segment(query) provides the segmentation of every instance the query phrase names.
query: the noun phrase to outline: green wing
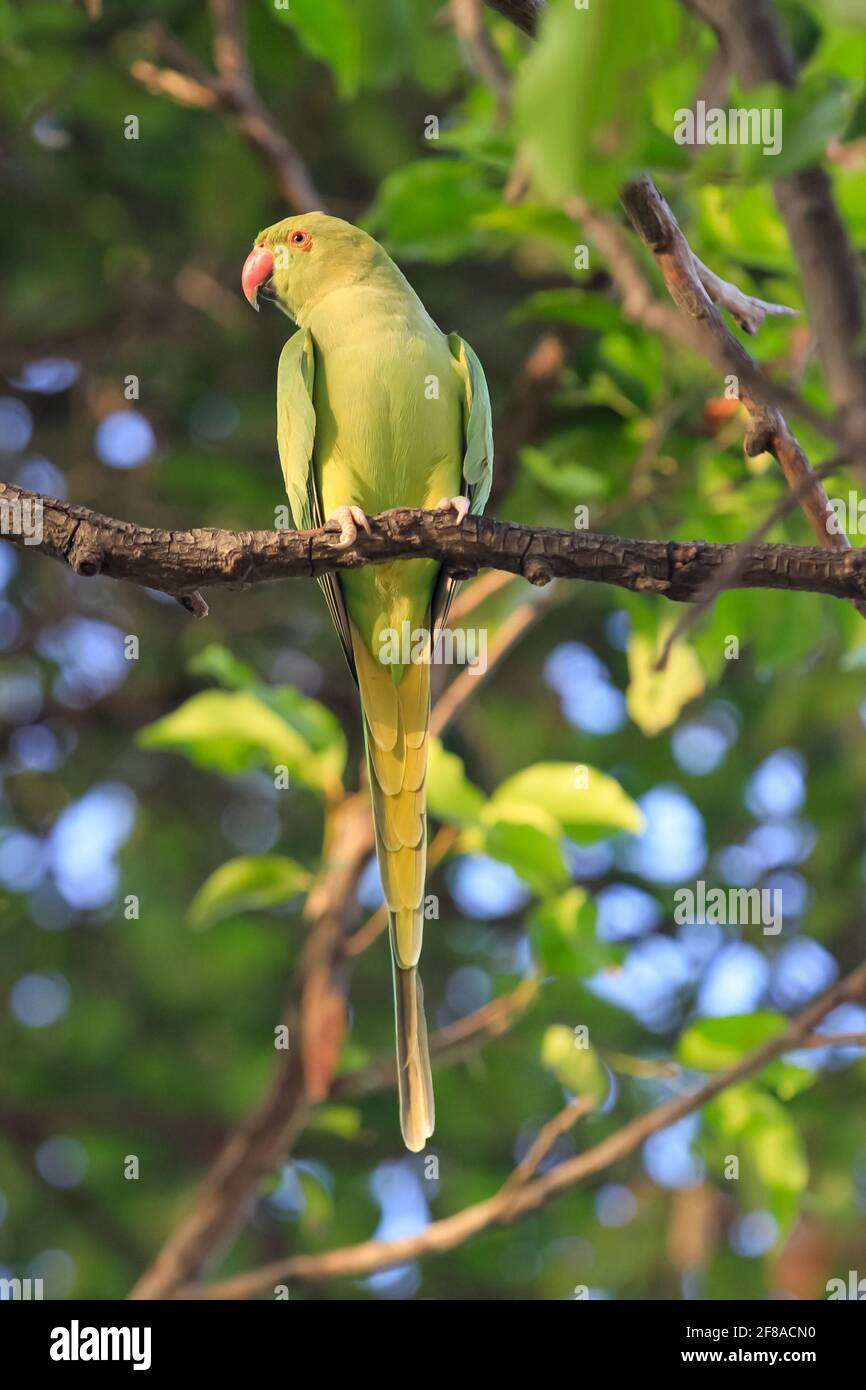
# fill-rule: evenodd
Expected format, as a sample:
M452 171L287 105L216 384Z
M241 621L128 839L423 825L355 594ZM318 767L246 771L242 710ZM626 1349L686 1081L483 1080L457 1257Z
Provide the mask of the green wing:
M493 477L493 442L491 405L485 375L479 359L471 347L456 332L448 335L450 352L461 370L464 386L463 420L464 432L463 476L466 494L470 500L470 513L482 514L490 493ZM433 625L444 626L458 586L456 582L441 571L433 601Z
M312 339L308 332L300 330L286 343L280 356L277 377L277 442L286 491L294 524L297 530L311 529L315 524L312 516L310 496L311 464L316 426L313 393L315 366Z
M325 524L312 463L316 426L313 392L315 373L315 358L312 337L308 331L300 330L285 344L279 360L277 379L277 442L283 477L293 521L297 530L308 530ZM317 581L325 596L329 611L351 671L355 675L348 616L338 580L331 574L318 577Z
M493 439L491 405L484 371L475 352L459 335L453 333L448 336L450 350L460 369L464 382L464 449L463 473L471 505L471 513L482 514L490 493L493 477Z

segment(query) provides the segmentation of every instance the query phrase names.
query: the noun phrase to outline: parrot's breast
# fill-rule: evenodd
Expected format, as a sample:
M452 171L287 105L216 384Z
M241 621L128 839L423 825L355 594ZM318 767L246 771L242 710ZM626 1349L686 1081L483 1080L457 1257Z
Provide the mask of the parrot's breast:
M314 403L317 421L314 462L326 514L336 506L353 502L370 514L396 506L428 506L460 490L463 450L462 388L446 339L429 320L388 305L373 312L344 313L337 332L314 337L316 356Z
M414 297L365 294L361 286L329 299L327 315L310 322L316 356L314 396L316 427L313 463L325 518L343 505L358 505L370 516L398 506L429 507L462 491L464 440L462 384L447 341ZM383 629L400 629L405 621L415 628L429 622L429 608L439 566L433 561L401 561L341 573L340 580L352 620L374 652Z

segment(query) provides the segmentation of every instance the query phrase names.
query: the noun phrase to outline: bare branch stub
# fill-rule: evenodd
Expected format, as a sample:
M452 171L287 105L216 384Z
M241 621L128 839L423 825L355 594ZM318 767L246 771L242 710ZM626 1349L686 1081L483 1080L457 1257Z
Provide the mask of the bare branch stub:
M701 282L713 302L723 307L744 331L755 335L768 315L785 316L796 316L799 311L784 305L769 302L743 292L735 285L719 276L695 256L693 257Z

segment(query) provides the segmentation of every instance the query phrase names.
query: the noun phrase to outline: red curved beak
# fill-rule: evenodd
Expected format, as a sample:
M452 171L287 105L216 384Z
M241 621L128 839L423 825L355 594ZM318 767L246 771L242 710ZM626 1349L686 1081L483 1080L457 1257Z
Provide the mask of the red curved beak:
M266 248L262 246L255 246L248 256L243 267L241 281L244 294L251 305L258 311L258 290L269 277L273 271L274 259L272 253Z

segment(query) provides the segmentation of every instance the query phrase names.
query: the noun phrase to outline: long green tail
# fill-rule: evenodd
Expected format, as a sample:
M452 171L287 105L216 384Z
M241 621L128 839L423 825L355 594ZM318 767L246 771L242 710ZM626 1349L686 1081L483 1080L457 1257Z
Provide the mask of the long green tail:
M401 1128L405 1144L412 1152L422 1150L433 1131L435 1115L422 987L418 967L423 934L426 857L426 803L425 792L430 710L429 664L421 662L403 667L399 681L395 684L389 667L381 665L370 653L354 624L350 630L361 695L377 855L388 912L393 968Z

